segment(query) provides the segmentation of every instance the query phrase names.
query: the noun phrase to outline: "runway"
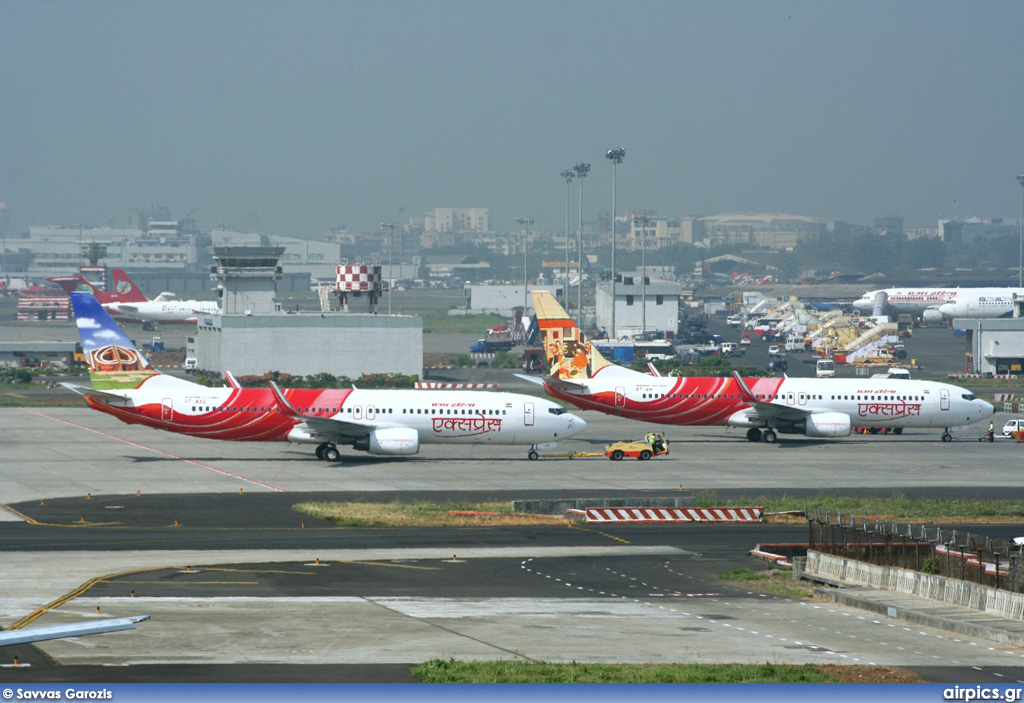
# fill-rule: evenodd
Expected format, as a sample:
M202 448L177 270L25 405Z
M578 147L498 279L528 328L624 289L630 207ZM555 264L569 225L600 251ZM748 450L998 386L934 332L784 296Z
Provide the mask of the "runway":
M901 436L855 436L834 442L785 437L777 446L747 443L741 432L718 428L669 428L672 455L644 463L554 459L527 460L524 447L426 447L418 456L391 459L348 453L334 466L314 460L308 447L192 440L128 425L84 408L0 409L5 452L0 462L0 502L12 506L0 528L6 573L0 583L0 624L6 627L49 606L33 625L149 613L137 630L20 648L20 658L34 666L3 670L11 681L77 680L165 680L209 676L211 680L406 680L408 666L433 658L514 658L557 661L750 661L880 664L913 667L934 681L1024 679L1022 653L834 605L760 594L715 577L726 570L760 565L746 553L759 542L802 541L807 531L799 526L703 525L430 529L334 527L291 511L291 504L313 497L403 500L668 495L711 489L726 495L836 491L1019 495L1019 446L1012 443L940 442L937 430L912 430ZM559 446L559 451L592 450L610 440L643 435L645 426L587 412L588 433Z

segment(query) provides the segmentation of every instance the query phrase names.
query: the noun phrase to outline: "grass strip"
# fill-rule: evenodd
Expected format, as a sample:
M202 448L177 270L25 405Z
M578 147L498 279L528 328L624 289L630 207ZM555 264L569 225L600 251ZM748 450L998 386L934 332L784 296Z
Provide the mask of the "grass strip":
M814 665L742 664L607 664L506 661L459 661L450 659L429 661L412 669L412 674L426 683L715 683L810 683L837 682L919 682L919 677L907 671L886 667L845 667Z
M292 506L294 510L312 517L329 521L340 526L374 526L421 527L426 526L443 527L551 524L561 519L513 512L511 503L496 502L490 503L446 503L440 504L424 502L408 503L328 502L304 502Z

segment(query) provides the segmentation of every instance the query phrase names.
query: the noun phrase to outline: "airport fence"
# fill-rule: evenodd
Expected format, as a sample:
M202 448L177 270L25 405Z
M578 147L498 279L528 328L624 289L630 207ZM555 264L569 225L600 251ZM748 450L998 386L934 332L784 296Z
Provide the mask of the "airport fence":
M1014 592L1024 592L1024 544L1017 544L1015 540L994 539L965 530L906 524L853 516L843 516L840 512L805 510L809 530L808 549L882 566L890 566L946 576Z

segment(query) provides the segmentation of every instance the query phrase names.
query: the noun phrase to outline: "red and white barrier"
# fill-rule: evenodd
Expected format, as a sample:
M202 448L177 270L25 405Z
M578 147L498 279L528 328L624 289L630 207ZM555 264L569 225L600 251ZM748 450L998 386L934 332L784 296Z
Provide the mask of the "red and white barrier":
M626 507L622 508L588 508L582 512L588 522L603 523L655 523L678 522L761 522L764 511L761 507L681 508L653 507Z

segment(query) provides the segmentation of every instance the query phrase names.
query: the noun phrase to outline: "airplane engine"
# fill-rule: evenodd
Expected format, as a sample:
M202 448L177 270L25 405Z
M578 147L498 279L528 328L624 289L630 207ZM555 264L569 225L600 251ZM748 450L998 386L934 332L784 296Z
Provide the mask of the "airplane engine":
M848 436L851 432L851 421L849 416L844 413L832 412L822 412L810 415L800 422L801 428L804 435L810 437L821 437L826 438Z
M365 451L372 455L412 455L418 453L420 444L418 432L410 428L382 428L371 432L367 440L354 443L354 449Z
M922 315L922 319L925 323L932 324L937 324L945 322L945 318L938 308L928 308L923 311Z

